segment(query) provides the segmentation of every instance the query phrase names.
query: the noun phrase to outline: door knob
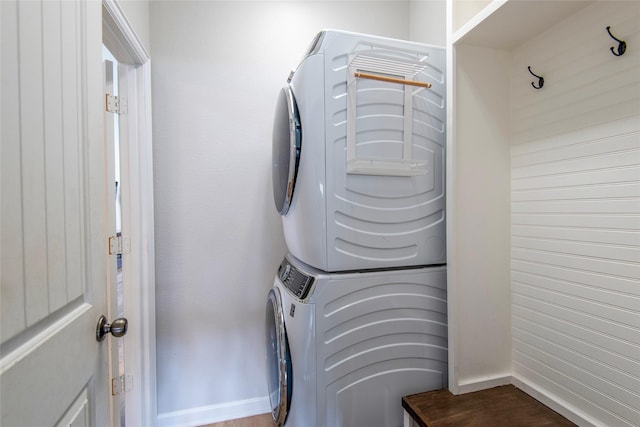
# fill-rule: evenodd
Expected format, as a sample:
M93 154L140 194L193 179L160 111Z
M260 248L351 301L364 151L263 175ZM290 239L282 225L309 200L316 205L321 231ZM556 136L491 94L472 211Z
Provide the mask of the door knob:
M96 338L99 342L103 341L108 333L110 333L115 337L120 337L124 336L127 332L128 328L128 320L125 318L119 318L114 320L111 324L107 323L107 318L103 315L101 315L98 321L96 332Z

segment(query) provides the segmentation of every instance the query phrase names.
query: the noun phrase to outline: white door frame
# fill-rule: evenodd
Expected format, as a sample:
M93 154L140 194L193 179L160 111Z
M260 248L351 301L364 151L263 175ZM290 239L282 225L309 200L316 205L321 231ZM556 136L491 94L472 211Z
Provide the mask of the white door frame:
M130 223L127 231L131 246L131 254L128 271L123 271L127 276L123 281L133 284L131 291L126 294L125 313L130 325L125 358L126 370L134 376L133 390L126 392L125 402L128 425L157 426L156 381L155 296L154 235L153 206L153 186L151 116L151 71L150 56L126 18L117 0L102 0L103 42L120 62L131 65L127 74L129 105L128 119L129 125L129 141L127 154L131 172L129 176L130 192L128 203Z

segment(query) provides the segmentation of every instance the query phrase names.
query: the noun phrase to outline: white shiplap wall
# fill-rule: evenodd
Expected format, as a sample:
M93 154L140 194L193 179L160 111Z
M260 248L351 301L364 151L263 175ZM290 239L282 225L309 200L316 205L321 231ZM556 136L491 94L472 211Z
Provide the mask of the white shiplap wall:
M515 379L575 412L585 424L613 426L640 426L640 2L596 2L522 46L514 52L511 74L512 196L512 364ZM607 35L605 28L610 25L613 33L628 42L626 55L614 57L608 48L618 45ZM533 90L527 65L546 79L542 90Z

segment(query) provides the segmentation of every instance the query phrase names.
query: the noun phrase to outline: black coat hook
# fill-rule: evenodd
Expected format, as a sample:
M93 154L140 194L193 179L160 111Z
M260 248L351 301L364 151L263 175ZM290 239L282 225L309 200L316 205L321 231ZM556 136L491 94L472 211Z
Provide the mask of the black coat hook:
M531 74L535 77L538 78L538 86L535 85L534 82L531 82L531 85L536 89L540 89L543 87L544 83L544 78L533 73L530 66L529 65L528 69Z
M625 53L626 49L626 42L617 38L612 34L610 30L611 26L607 26L606 29L609 35L615 40L619 43L619 44L616 50L615 51L613 46L610 49L613 55L617 56L621 56Z

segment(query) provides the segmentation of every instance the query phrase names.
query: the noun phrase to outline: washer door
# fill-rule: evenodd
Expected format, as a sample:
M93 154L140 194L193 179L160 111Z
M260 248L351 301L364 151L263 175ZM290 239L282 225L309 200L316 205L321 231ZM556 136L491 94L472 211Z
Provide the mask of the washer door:
M300 119L296 102L291 87L287 85L281 89L278 98L275 113L272 140L272 174L274 202L278 211L281 215L286 215L289 209L293 195L300 157L302 135Z
M286 420L290 407L292 392L292 367L289 347L286 332L280 291L276 288L272 288L269 293L266 310L266 355L268 382L268 388L272 417L276 426L282 427Z

